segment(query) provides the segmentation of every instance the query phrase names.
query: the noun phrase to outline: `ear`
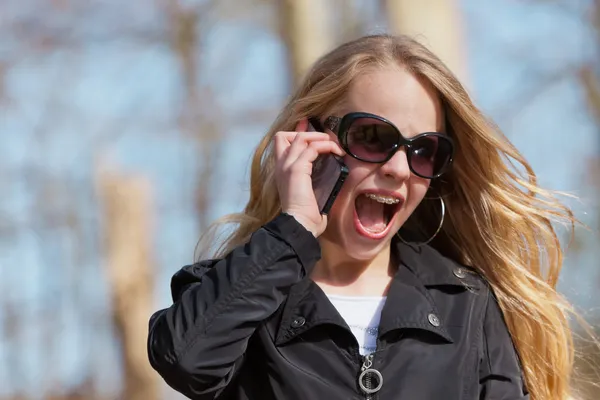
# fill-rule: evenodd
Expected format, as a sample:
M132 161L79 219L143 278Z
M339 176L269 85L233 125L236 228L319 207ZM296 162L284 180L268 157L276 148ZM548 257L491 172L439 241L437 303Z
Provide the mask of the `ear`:
M301 118L297 123L295 129L296 132L306 132L310 130L309 123L307 119L308 118Z

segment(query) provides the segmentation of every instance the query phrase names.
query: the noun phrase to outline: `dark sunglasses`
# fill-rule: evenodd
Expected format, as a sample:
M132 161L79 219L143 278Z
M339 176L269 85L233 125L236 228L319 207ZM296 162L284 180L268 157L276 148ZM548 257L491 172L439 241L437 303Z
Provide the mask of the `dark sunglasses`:
M432 132L422 133L410 138L405 138L394 124L382 117L372 114L360 112L346 114L343 118L331 116L326 119L322 125L317 118L309 118L309 122L319 131L324 132L325 128L330 130L336 134L343 149L350 155L358 160L370 163L386 163L402 147L406 147L407 160L411 172L423 178L432 179L439 177L448 169L452 162L454 153L454 142L447 134Z

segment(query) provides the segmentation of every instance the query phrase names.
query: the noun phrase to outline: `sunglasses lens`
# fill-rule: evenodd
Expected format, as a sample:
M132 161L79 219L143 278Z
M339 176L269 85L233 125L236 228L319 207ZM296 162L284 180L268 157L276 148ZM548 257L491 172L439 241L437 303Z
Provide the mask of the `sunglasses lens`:
M411 167L416 173L424 177L433 177L437 175L445 169L451 161L452 151L452 143L446 138L442 136L432 135L425 135L416 139L411 143L410 158Z
M351 154L360 159L371 162L380 162L386 159L399 143L399 133L394 127L382 121L370 118L358 118L352 122L347 132L347 142L348 148Z
M395 152L402 141L400 132L392 125L376 118L362 117L353 120L345 131L347 149L352 156L364 161L377 163L386 161ZM443 135L427 133L409 140L410 144L407 149L411 168L414 173L426 178L434 178L443 172L451 162L453 147L451 140Z

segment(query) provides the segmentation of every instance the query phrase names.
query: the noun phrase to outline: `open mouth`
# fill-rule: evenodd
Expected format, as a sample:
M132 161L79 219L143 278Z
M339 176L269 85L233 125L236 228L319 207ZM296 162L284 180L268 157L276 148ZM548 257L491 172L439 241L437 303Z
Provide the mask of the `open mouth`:
M355 200L355 225L359 233L370 238L378 239L386 235L404 200L395 196L384 195L377 193L360 193Z

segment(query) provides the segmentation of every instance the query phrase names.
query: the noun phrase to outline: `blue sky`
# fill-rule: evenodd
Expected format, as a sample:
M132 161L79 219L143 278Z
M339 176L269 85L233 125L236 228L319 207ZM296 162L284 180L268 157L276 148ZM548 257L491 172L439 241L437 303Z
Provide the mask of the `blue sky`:
M0 290L8 301L18 305L26 326L18 343L0 343L0 359L14 358L14 364L0 363L0 391L18 387L30 388L32 396L40 396L38 388L53 379L70 384L82 380L91 362L107 388L118 380L117 351L112 340L106 303L106 288L100 267L102 260L88 259L74 264L71 254L82 251L89 255L97 252L100 238L96 232L98 221L93 189L86 183L92 172L93 160L100 153L119 162L125 169L148 175L154 182L157 232L154 245L157 262L156 308L170 304L169 279L183 264L191 263L198 233L190 200L194 189L195 150L190 142L181 138L169 122L173 110L180 101L176 65L165 47L158 45L139 50L123 42L94 44L76 55L57 54L43 58L24 58L10 73L6 85L16 104L0 116L2 165L14 170L36 167L58 177L69 177L71 195L56 201L57 206L69 209L74 198L84 226L78 240L60 229L43 235L35 229L21 229L16 235L0 236ZM589 33L576 18L563 10L515 0L463 0L471 92L482 109L495 120L532 164L544 186L577 194L582 201L572 203L579 217L591 224L597 219L598 201L585 181L585 159L600 151L599 134L586 110L583 95L573 80L566 77L550 85L541 83L564 67L593 57ZM216 25L206 42L204 70L227 116L261 103L275 112L287 95L287 76L283 68L284 48L270 32L245 24ZM211 217L241 209L247 197L247 173L251 151L271 121L260 124L230 124L212 193ZM598 307L598 236L587 232L583 237L584 251L568 255L561 288L582 308ZM36 223L30 211L36 199L34 183L9 178L0 207L0 218ZM39 321L40 315L47 315L55 344L47 347ZM31 140L36 129L49 132L44 142ZM39 354L50 354L51 364L46 364ZM236 59L229 57L233 48ZM78 307L85 298L85 308Z

